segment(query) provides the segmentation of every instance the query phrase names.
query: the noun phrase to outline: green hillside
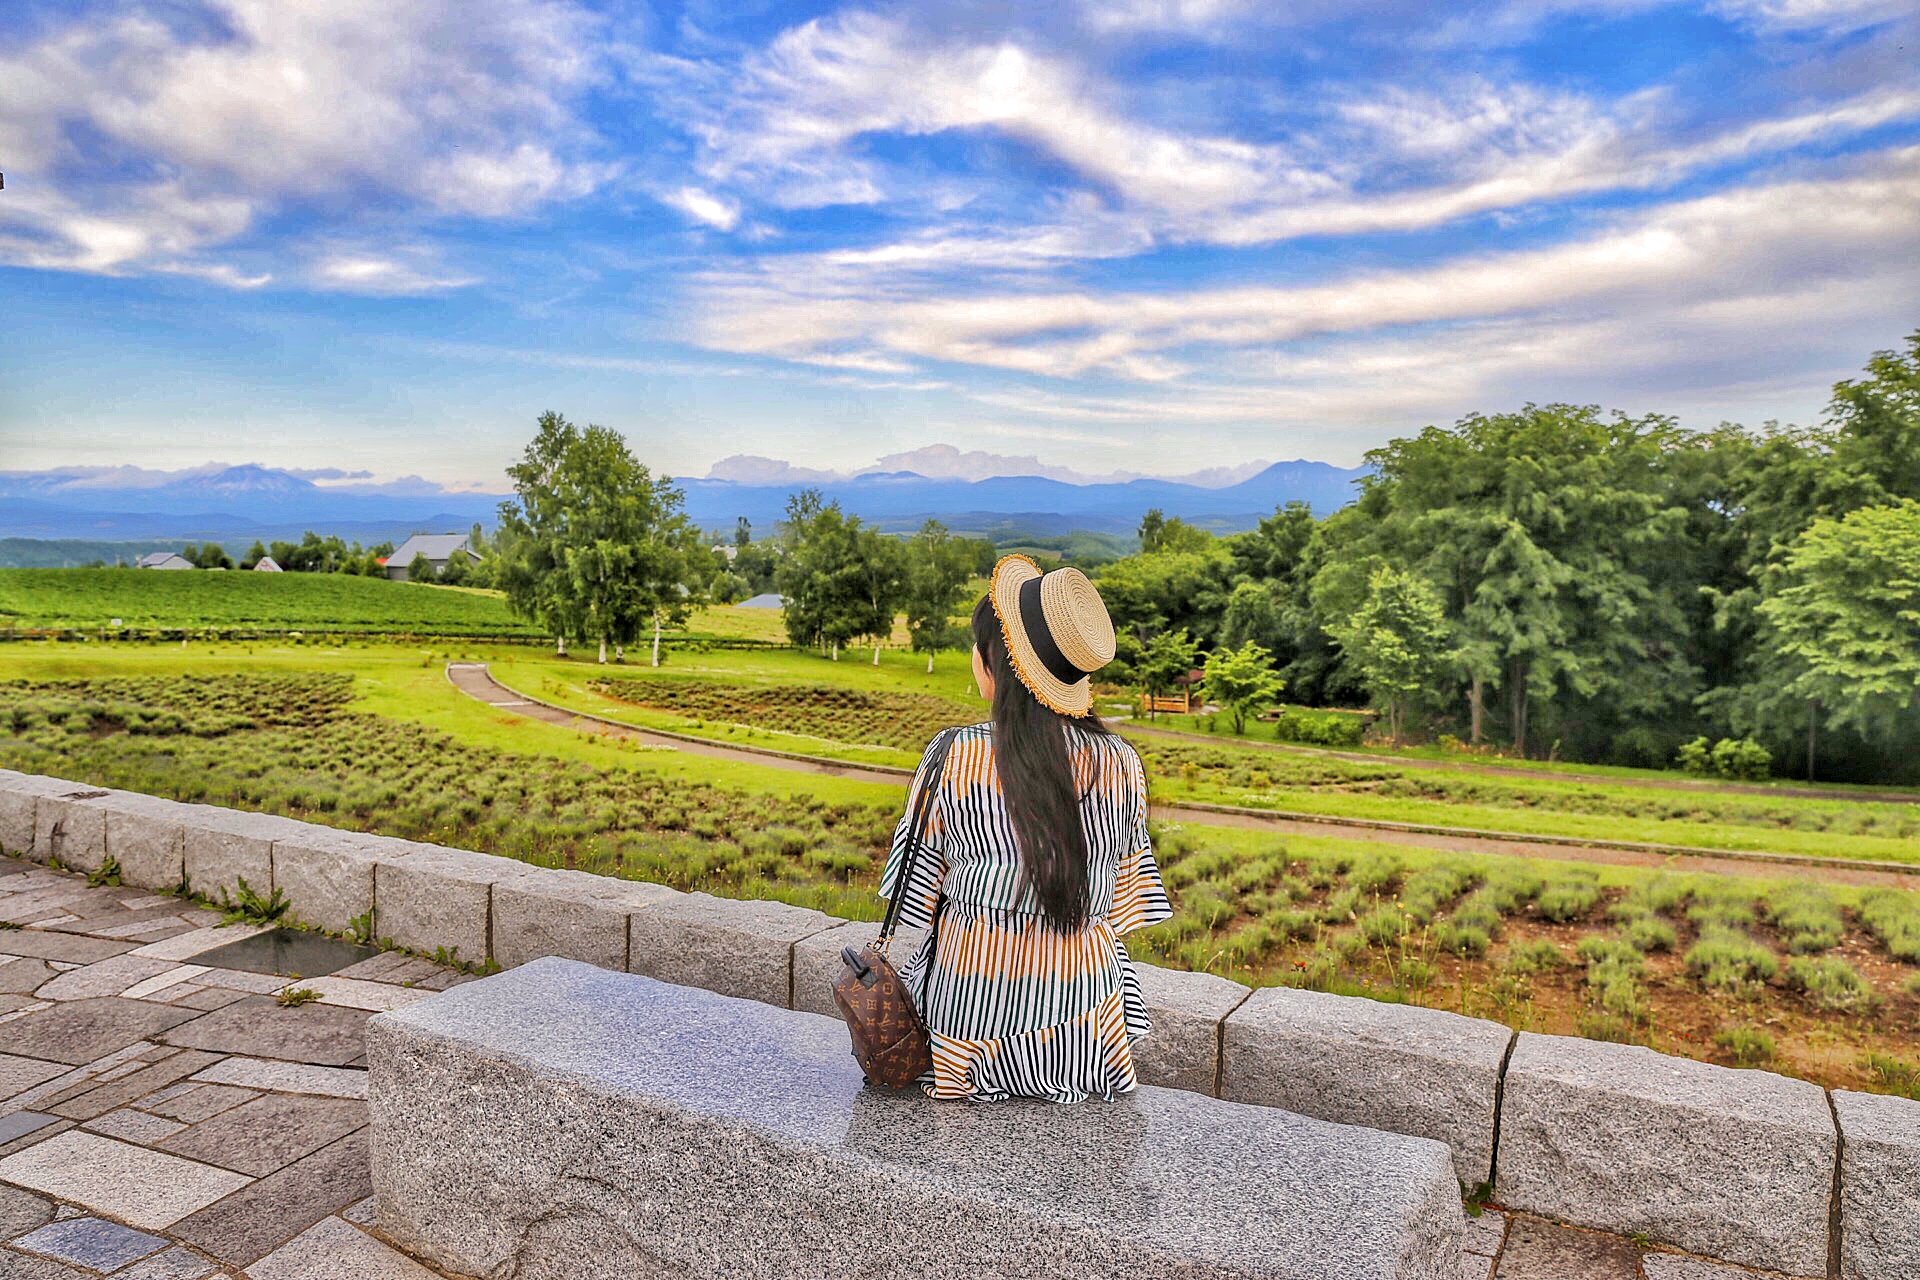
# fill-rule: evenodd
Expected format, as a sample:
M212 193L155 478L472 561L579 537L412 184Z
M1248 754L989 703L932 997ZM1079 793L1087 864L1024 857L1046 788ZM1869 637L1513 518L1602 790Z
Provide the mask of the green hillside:
M531 624L513 617L498 594L457 588L410 584L348 575L198 571L150 571L123 569L0 569L0 628L109 628L117 618L125 628L249 629L452 635L539 634Z

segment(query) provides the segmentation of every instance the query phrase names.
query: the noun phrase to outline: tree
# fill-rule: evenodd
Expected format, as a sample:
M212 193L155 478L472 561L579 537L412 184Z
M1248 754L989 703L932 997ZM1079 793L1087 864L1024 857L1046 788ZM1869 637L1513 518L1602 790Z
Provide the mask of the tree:
M1205 686L1208 698L1228 711L1236 734L1244 734L1248 712L1273 702L1284 688L1284 682L1274 670L1269 651L1249 641L1235 649L1217 648L1207 659L1205 667Z
M235 564L219 544L210 542L202 545L189 544L182 550L182 557L201 569L232 569Z
M1147 511L1138 525L1137 532L1141 552L1147 554L1160 550L1160 540L1165 524L1165 513L1157 507Z
M696 552L704 552L697 529L686 519L682 491L637 462L618 433L592 423L582 430L552 411L543 414L521 461L508 468L517 497L501 504L498 579L514 612L539 619L554 632L560 653L569 637L596 640L603 663L610 643L621 654L649 622L653 629L653 662L658 665L662 625L683 617L712 576Z
M407 581L413 583L432 584L438 581L438 576L432 562L424 552L417 552L409 565L407 571Z
M1349 659L1362 674L1375 704L1387 715L1390 736L1397 742L1402 736L1405 712L1409 702L1430 688L1454 656L1449 648L1450 628L1436 593L1418 576L1383 565L1369 576L1367 599L1338 637Z
M733 538L733 544L737 550L744 550L752 544L751 524L747 516L739 516L736 520Z
M901 541L869 527L860 527L856 518L854 547L857 567L857 582L854 605L855 633L873 640L873 665L879 665L881 646L890 636L907 587L908 561Z
M251 570L263 559L267 558L268 554L267 549L260 540L256 539L247 552L239 567L244 570Z
M841 646L858 636L869 634L868 566L862 559L860 520L846 517L837 503L824 503L818 490L807 489L790 496L781 535L783 553L775 574L776 586L784 598L783 615L791 642L822 648L837 660Z
M1141 686L1150 700L1163 696L1193 671L1198 660L1198 646L1189 634L1184 629L1164 632L1147 642L1136 665ZM1157 719L1157 708L1151 708L1149 717Z
M927 672L932 674L936 652L961 645L965 630L955 625L952 617L961 607L973 560L970 549L954 538L942 523L929 519L909 543L904 604L913 651L927 653Z
M1791 544L1766 578L1765 595L1757 609L1767 625L1766 645L1790 674L1780 693L1823 710L1828 727L1851 729L1871 739L1890 740L1920 711L1920 501L1908 500L1893 505L1863 508L1840 519L1819 519Z

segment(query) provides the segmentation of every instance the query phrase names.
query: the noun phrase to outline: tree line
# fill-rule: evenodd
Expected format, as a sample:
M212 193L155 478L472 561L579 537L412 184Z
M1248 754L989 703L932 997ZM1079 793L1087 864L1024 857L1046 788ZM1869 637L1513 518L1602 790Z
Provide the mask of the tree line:
M1556 403L1468 417L1374 449L1356 501L1322 520L1290 503L1249 531L1220 537L1155 511L1139 525L1140 553L1099 568L1097 580L1119 628L1124 675L1146 686L1222 654L1265 656L1290 699L1311 705L1372 704L1395 736L1442 733L1524 754L1667 766L1712 738L1757 742L1778 768L1815 777L1874 778L1913 774L1920 747L1920 332L1900 350L1875 354L1862 377L1838 383L1820 426L1683 430L1670 418Z

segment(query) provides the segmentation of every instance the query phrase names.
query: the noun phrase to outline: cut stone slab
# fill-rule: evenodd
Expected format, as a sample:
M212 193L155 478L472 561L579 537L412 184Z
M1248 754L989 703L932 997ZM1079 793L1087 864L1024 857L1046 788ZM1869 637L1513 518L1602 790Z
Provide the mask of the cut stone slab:
M56 1261L19 1252L5 1246L0 1246L0 1273L8 1280L93 1280L94 1273L86 1272Z
M31 994L41 985L54 977L55 973L43 960L22 958L0 966L0 993L17 994Z
M181 1246L175 1246L115 1275L115 1280L204 1280L217 1270L216 1266Z
M482 964L490 955L491 890L496 883L522 875L529 869L517 862L484 854L404 841L389 841L383 844L375 873L375 936L429 955L444 949L458 961Z
M188 1215L220 1199L252 1181L245 1176L79 1130L69 1130L0 1160L0 1179L82 1205L146 1230L163 1230Z
M105 863L105 813L85 803L104 794L100 789L83 789L59 794L42 794L35 801L34 843L31 855L36 862L51 863L56 859L66 867L86 872L98 871Z
M19 1110L0 1115L0 1146L4 1146L47 1127L61 1122L59 1117L26 1110Z
M850 921L836 925L797 941L792 949L792 1009L834 1018L841 1016L830 991L843 970L842 950L850 945L858 951L878 937L878 922ZM890 954L901 963L914 954L922 931L916 931L911 939L905 929L896 932Z
M1836 1089L1831 1096L1842 1134L1840 1272L1843 1280L1891 1280L1920 1276L1920 1101Z
M66 1067L35 1058L0 1053L0 1101L10 1098L63 1073ZM11 1036L6 1036L7 1043L12 1044Z
M35 845L37 800L42 796L59 796L89 789L83 784L56 778L0 770L0 852L44 863L47 858L36 855Z
M85 965L133 950L139 944L34 930L19 930L0 933L0 954L39 958L47 961Z
M303 831L275 839L273 847L274 886L286 896L291 914L299 920L334 933L351 933L357 921L371 922L374 905L375 867L383 838L307 823Z
M45 1110L76 1120L89 1120L168 1086L215 1061L214 1054L190 1051L175 1054L146 1066L136 1061L103 1073L95 1086L46 1106Z
M36 1228L52 1219L55 1212L52 1203L30 1192L12 1187L0 1186L0 1239L8 1239Z
M232 924L200 928L159 941L136 947L132 954L152 959L182 962L217 948L269 931L273 926Z
M340 1218L324 1219L249 1269L255 1280L312 1280L349 1275L359 1280L439 1280L433 1273Z
M1662 1055L1642 1047L1522 1033L1512 1055L1504 1086L1498 1195L1504 1206L1618 1233L1637 1233L1709 1257L1802 1275L1825 1273L1838 1139L1825 1093L1816 1085L1759 1071L1738 1070Z
M332 1097L362 1099L367 1098L367 1073L363 1069L328 1067L233 1056L201 1071L193 1078L197 1081L254 1089Z
M256 1096L252 1090L213 1083L200 1083L198 1074L192 1083L163 1091L138 1104L141 1110L190 1124L199 1122L246 1102ZM204 1071L216 1071L224 1063L235 1059L224 1059Z
M235 1267L245 1267L256 1280L265 1274L255 1262L317 1222L371 1194L368 1148L365 1130L339 1140L176 1224L171 1234ZM312 1272L313 1280L353 1277L357 1280L362 1273L343 1263Z
M832 986L843 970L842 950L849 945L860 950L877 937L879 922L850 920L796 941L793 947L793 1009L835 1018L842 1017L832 996ZM925 929L902 927L896 931L890 955L902 965L919 950L925 939Z
M209 1013L196 1015L196 1020L161 1037L170 1045L340 1067L363 1054L363 1031L367 1012L319 1004L282 1008L272 999L262 996L240 1001Z
M142 1111L126 1108L108 1112L85 1122L83 1127L91 1131L143 1145L154 1145L186 1128L186 1124Z
M1152 1033L1131 1050L1139 1082L1211 1094L1218 1090L1223 1025L1228 1016L1247 1000L1251 990L1244 985L1212 974L1185 972L1134 962L1133 968L1154 1027Z
M118 994L127 998L168 1000L172 989L206 972L207 966L174 964L170 964L166 971L137 983Z
M325 1097L266 1095L224 1112L155 1145L163 1150L261 1178L367 1125L365 1102Z
M370 1028L374 1178L380 1231L423 1260L463 1274L607 1280L637 1276L839 1278L903 1273L943 1280L991 1275L1075 1278L1128 1274L1302 1280L1458 1280L1463 1213L1445 1146L1147 1086L1110 1106L944 1106L864 1087L838 1021L547 958L375 1018Z
M184 878L185 804L140 793L115 790L86 804L104 814L105 852L119 863L122 884L152 889L176 889Z
M102 1271L114 1271L159 1251L169 1243L165 1239L98 1218L82 1217L50 1223L14 1241L14 1247L65 1262Z
M1644 1256L1641 1263L1645 1280L1781 1280L1778 1272L1758 1272L1697 1258L1667 1253L1655 1253Z
M1460 1182L1470 1188L1491 1180L1497 1100L1503 1063L1514 1034L1505 1026L1445 1011L1273 986L1254 992L1225 1022L1221 1096L1238 1101L1278 1107L1294 1113L1440 1140L1452 1149Z
M182 805L184 871L193 892L218 903L237 894L243 878L248 888L262 897L270 896L272 885L272 843L277 838L296 838L306 824L277 816L204 805Z
M381 1012L400 1007L431 995L428 990L329 976L297 979L287 984L283 990L310 990L317 993L321 1003L372 1012Z
M121 955L61 974L36 991L38 999L68 1001L107 996L118 996L145 980L166 972L175 967L172 962L131 955Z
M548 955L561 956L620 972L627 967L628 919L635 911L684 895L666 886L575 871L524 868L522 874L493 886L493 957L508 968Z
M662 980L787 1008L793 996L793 951L796 943L834 927L841 922L818 911L770 901L744 901L691 892L636 912L630 919L630 971Z
M58 1003L7 1022L5 1036L8 1050L15 1054L75 1065L88 1063L138 1041L151 1038L205 1015L199 1011L144 1001L107 997Z
M1577 1231L1523 1216L1513 1220L1499 1268L1500 1280L1639 1280L1639 1250L1618 1238Z

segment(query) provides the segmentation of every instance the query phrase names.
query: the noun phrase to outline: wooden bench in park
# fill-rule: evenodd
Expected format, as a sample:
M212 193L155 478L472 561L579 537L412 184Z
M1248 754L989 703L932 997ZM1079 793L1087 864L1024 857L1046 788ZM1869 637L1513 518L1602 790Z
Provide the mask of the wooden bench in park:
M864 1087L839 1021L559 959L542 959L373 1018L368 1030L373 1170L380 1230L401 1247L448 1271L507 1280L627 1280L631 1277L1108 1277L1120 1275L1298 1280L1456 1280L1464 1218L1446 1145L1150 1086L1111 1104L942 1104Z

